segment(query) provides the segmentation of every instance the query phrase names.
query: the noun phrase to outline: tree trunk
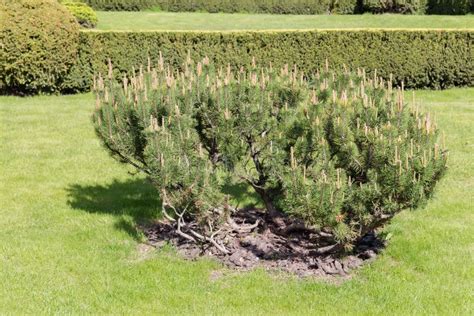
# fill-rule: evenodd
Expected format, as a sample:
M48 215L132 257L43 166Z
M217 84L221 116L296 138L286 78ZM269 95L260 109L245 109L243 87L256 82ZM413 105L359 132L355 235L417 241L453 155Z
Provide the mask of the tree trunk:
M263 189L260 187L253 185L252 186L255 191L259 194L265 205L267 212L267 214L269 217L278 227L283 228L285 227L285 222L284 222L282 213L278 210L277 209L274 204L271 197L268 192L268 190Z

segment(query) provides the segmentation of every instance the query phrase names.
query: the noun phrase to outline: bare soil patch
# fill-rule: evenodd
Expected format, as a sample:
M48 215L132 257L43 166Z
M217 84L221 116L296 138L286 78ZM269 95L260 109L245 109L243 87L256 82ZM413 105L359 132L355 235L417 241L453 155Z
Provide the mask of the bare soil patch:
M278 225L268 219L262 210L254 209L237 212L233 217L234 222L238 224L252 224L258 220L259 225L249 232L236 232L228 234L223 241L230 254L224 254L209 243L200 244L191 242L175 233L174 228L167 223L159 222L142 228L150 244L158 248L167 243L171 243L184 258L192 260L205 256L214 258L231 268L239 270L248 270L258 267L271 271L284 271L302 277L349 277L350 271L374 259L385 246L385 242L378 238L374 232L370 232L359 241L352 252L343 256L329 253L321 254L316 250L326 246L319 236L305 229L282 229L281 222L288 228L290 227L290 219L283 217Z

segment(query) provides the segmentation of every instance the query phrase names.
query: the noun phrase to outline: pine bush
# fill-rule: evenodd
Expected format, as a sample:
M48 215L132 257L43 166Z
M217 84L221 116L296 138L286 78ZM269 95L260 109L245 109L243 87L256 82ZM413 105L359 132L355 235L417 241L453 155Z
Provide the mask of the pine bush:
M280 216L288 216L296 222L303 221L305 225L331 241L332 245L320 251L339 251L351 249L352 245L367 233L380 227L403 209L419 207L431 197L436 184L446 169L447 152L443 143L439 143L439 132L431 116L420 111L417 103L405 103L403 87L395 89L390 81L384 81L375 74L370 77L361 68L355 74L347 70L334 72L328 66L313 74L304 74L295 67L286 66L281 69L257 67L255 61L249 69L215 68L207 58L195 64L189 57L180 70L166 64L160 56L157 68L138 69L117 84L111 64L106 79L99 75L94 86L97 100L93 120L97 134L113 157L144 172L156 187L162 199L164 216L175 224L176 231L184 238L210 242L226 253L225 234L233 229L232 214L236 211L223 191L223 186L229 179L249 184L262 198L269 217L276 222Z

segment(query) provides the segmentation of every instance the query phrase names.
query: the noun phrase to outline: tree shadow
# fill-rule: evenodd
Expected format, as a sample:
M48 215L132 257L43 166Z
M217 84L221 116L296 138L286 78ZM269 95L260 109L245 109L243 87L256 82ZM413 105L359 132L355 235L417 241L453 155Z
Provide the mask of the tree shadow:
M222 189L222 192L230 196L231 201L230 201L233 206L237 208L248 207L262 207L263 203L260 198L256 193L251 187L251 186L245 183L226 183Z
M85 185L75 184L69 185L66 189L68 199L67 203L74 209L84 211L89 213L108 214L113 215L118 217L115 227L126 232L137 240L141 240L142 233L138 226L149 224L155 220L161 218L161 201L158 193L154 187L146 179L138 177L123 181L114 180L110 183L105 185ZM223 192L230 195L233 203L238 207L251 206L256 206L262 204L258 197L247 184L228 184L223 188Z
M74 209L81 210L90 213L109 214L119 217L115 225L116 228L125 231L137 240L140 239L141 234L136 226L149 223L154 220L160 218L161 214L161 201L158 193L154 187L145 179L141 178L136 178L123 181L115 180L109 184L103 185L83 185L75 184L69 185L66 189L68 199L67 203Z

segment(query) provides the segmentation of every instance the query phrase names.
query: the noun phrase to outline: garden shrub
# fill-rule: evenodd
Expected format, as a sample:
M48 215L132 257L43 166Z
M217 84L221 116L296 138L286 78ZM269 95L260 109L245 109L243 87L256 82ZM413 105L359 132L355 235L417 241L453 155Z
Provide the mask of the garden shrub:
M111 64L106 77L98 76L94 85L97 100L93 120L97 134L108 151L119 161L130 164L146 174L157 189L163 202L163 213L182 237L192 241L209 242L226 253L225 236L236 227L231 218L236 210L222 189L227 180L247 183L262 197L269 217L275 219L284 213L296 222L302 220L305 225L332 242L319 252L347 250L367 233L380 227L401 210L420 206L432 195L436 183L445 172L447 153L443 144L438 143L438 130L431 116L421 112L415 103L409 104L404 100L404 91L374 74L369 77L361 68L355 74L346 70L334 72L327 67L311 74L304 74L296 66L277 69L272 66L261 68L254 63L248 68L214 67L207 58L196 64L189 57L179 69L164 63L161 55L154 69L150 60L145 70L142 66L118 83L114 78Z
M85 3L77 1L70 0L66 0L61 2L71 13L76 19L80 25L86 28L95 28L97 24L98 20L96 12L89 6Z
M154 64L158 61L153 52L162 51L175 66L180 66L189 51L194 59L200 59L207 55L214 64L225 65L229 64L234 67L249 66L254 55L263 66L271 62L277 67L282 67L285 63L298 64L303 72L312 73L321 67L327 58L333 65L346 65L354 69L358 67L366 69L369 74L377 69L380 76L386 79L392 74L394 83L398 85L403 81L407 88L446 88L454 86L472 86L474 82L474 61L472 57L472 44L474 32L469 30L440 31L436 30L331 30L329 31L273 31L251 32L113 32L81 32L78 63L67 77L65 83L69 90L86 90L90 87L93 74L107 71L107 61L109 57L114 63L114 74L119 80L123 74L131 71L133 66L145 63L150 55Z
M54 0L1 0L0 9L2 13L0 36L1 49L0 54L0 91L18 94L29 94L58 91L70 68L75 63L78 43L79 27L74 18L67 9Z

